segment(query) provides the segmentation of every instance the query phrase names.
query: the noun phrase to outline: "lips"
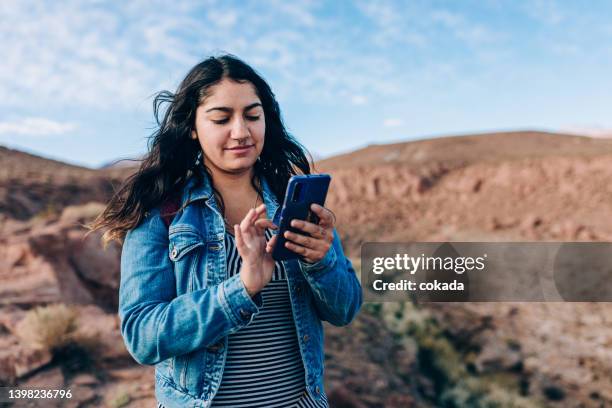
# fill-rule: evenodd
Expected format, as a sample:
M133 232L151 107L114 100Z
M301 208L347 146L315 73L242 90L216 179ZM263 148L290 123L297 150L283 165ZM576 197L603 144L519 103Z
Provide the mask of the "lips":
M239 146L231 148L227 148L226 150L234 151L238 152L245 151L255 146L253 145L248 145L246 146Z

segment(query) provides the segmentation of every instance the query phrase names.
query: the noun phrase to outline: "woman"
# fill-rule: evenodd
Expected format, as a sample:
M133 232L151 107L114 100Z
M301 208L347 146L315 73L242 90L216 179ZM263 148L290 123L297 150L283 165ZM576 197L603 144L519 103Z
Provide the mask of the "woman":
M311 171L303 148L288 134L282 122L279 106L268 84L249 66L231 55L209 58L192 68L175 93L161 92L154 100L154 111L159 124L149 152L137 173L130 177L92 227L107 229L104 240L118 239L123 241L119 308L121 331L130 354L140 363L156 365L156 398L162 407L325 407L328 403L323 388L323 335L321 319L338 326L347 324L354 318L362 302L361 288L350 261L345 257L335 228L333 214L324 207L313 205L312 210L321 219L317 225L295 219L292 224L304 234L287 233L287 248L301 255L301 260L275 262L271 256L282 200L290 176ZM168 106L160 122L160 109L165 102Z

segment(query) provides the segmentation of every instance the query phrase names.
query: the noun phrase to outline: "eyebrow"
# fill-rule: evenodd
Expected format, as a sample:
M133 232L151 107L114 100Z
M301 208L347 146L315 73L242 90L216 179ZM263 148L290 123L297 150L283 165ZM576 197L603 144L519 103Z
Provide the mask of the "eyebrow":
M206 109L206 113L216 110L217 110L230 113L233 112L233 109L228 107L213 107L207 110ZM262 107L262 104L258 102L249 105L244 108L244 112L254 108L258 106Z

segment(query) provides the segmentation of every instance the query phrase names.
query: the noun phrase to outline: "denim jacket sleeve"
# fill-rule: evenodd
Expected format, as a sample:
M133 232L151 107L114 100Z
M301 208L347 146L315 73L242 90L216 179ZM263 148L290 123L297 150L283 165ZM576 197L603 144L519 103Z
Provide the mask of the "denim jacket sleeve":
M362 304L362 289L351 262L344 254L338 234L334 228L334 237L332 245L322 260L312 264L300 260L299 263L303 273L311 288L314 295L315 305L320 318L336 326L348 325L356 315Z
M128 232L123 245L121 260L121 277L119 299L119 314L121 321L121 332L128 350L133 357L141 364L155 364L170 357L181 355L215 343L225 335L235 332L249 323L262 305L261 294L256 295L253 299L249 296L238 274L220 284L177 296L173 265L168 255L168 230L161 218L158 210L153 210L138 227Z

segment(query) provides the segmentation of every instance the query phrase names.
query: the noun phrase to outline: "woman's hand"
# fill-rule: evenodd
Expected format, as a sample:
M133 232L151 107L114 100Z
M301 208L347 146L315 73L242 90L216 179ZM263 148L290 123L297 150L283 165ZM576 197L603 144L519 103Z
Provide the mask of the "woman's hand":
M326 208L316 204L312 204L311 209L319 218L319 225L306 221L295 219L291 221L291 226L304 232L309 234L310 236L294 233L290 231L286 231L284 235L288 241L284 244L287 248L301 255L306 262L313 263L317 262L324 258L332 244L333 240L333 230L335 218L332 212Z
M259 219L260 215L265 214L265 205L263 204L255 209L250 210L240 224L234 226L235 241L238 252L242 259L242 264L240 272L240 277L249 295L253 296L260 291L270 282L275 265L275 263L271 255L276 239L276 234L267 244L264 233L266 228L276 229L277 227L268 219Z

